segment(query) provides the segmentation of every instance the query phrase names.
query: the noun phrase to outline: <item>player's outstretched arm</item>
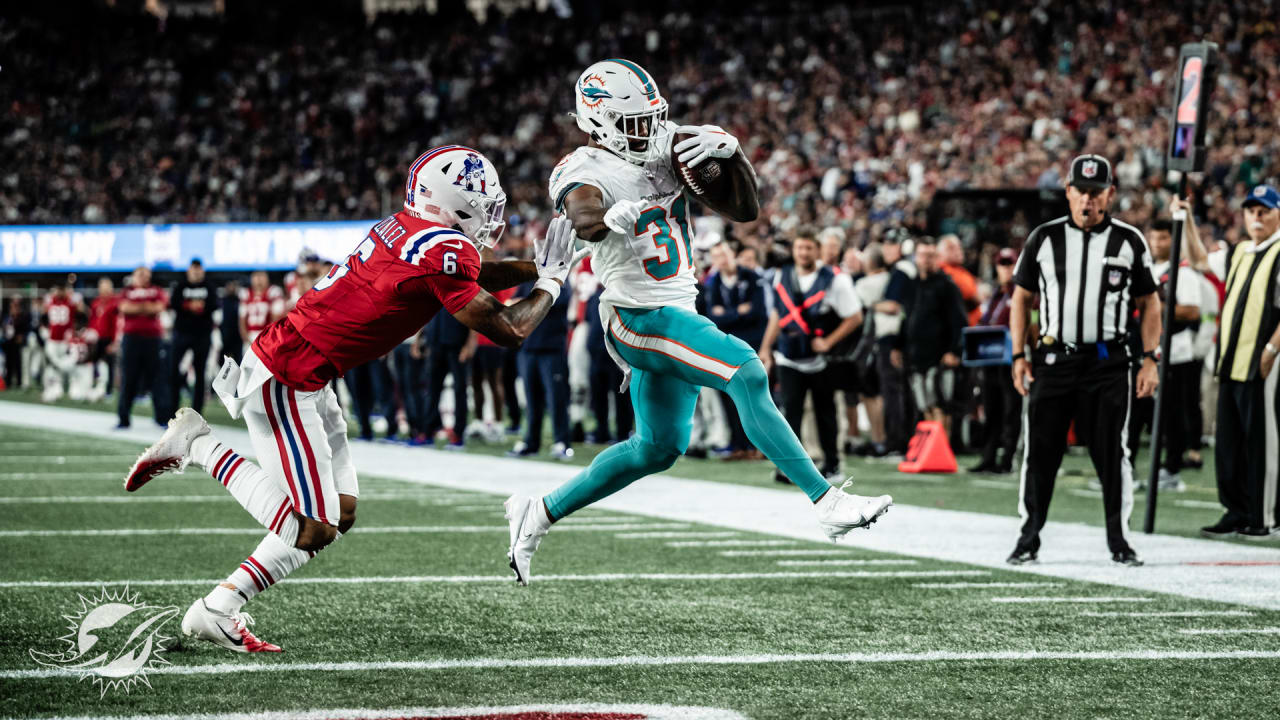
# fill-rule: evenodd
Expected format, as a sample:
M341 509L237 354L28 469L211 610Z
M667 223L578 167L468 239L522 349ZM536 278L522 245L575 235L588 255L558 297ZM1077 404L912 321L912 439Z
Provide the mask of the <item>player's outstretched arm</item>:
M556 300L548 290L536 289L528 297L510 306L505 305L490 294L483 290L453 316L471 329L484 335L495 343L505 347L519 347L532 331L544 318Z
M459 311L453 316L471 329L483 334L494 342L506 347L518 347L544 318L558 297L574 258L574 226L568 218L558 216L549 223L546 235L535 242L533 266L537 280L530 295L514 305L504 305L483 289Z
M531 261L495 261L482 262L477 282L484 291L493 292L508 289L527 282L535 281L539 277L535 263Z

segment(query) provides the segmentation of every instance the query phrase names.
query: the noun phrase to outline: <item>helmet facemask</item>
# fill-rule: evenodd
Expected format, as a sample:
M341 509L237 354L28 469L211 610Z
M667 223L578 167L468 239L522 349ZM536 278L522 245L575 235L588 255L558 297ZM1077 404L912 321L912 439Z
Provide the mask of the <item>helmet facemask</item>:
M638 113L625 114L608 108L604 112L605 120L612 123L613 131L604 143L608 148L634 164L644 164L659 158L665 148L665 140L669 132L666 126L668 107L666 101L662 100L658 107Z
M506 199L505 193L500 191L495 197L470 198L469 205L474 210L474 214L465 210L455 210L459 226L478 246L489 248L496 247L505 228L504 214Z

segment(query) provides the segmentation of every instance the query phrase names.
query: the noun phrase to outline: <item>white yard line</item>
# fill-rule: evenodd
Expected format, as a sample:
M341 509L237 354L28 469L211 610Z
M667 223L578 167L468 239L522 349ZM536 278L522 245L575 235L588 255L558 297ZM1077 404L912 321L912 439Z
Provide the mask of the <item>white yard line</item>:
M146 714L122 716L100 715L73 717L54 717L47 720L328 720L332 718L347 718L351 720L402 720L406 718L435 718L446 719L525 717L600 717L635 716L658 720L747 720L744 716L734 711L720 708L676 705L605 703L574 703L570 704L544 704L526 705L409 707L378 709L363 708L290 710L286 711L259 711L251 713L220 713L169 715L163 714Z
M919 562L914 559L828 559L824 560L777 560L776 565L784 567L803 567L808 566L812 567L859 566L884 565L914 565Z
M125 470L120 472L66 473L17 472L0 473L0 481L7 480L21 481L34 480L42 481L51 480L116 480L122 487L125 474Z
M686 548L731 547L770 547L794 545L801 544L795 540L749 540L737 539L735 540L676 541L664 543L667 547Z
M712 581L822 579L863 579L964 576L982 576L990 573L979 570L896 571L799 571L720 573L625 573L534 575L533 583L561 582ZM513 583L515 578L509 575L458 576L395 576L286 578L281 584L448 584ZM216 584L222 579L137 579L133 580L43 581L0 581L0 588L41 588L88 587L93 588L118 585L139 586L176 586Z
M1007 490L1011 489L1015 490L1019 487L1015 481L1007 481L991 479L976 478L969 481L971 485L990 489Z
M1049 596L1034 596L1032 597L999 597L991 598L991 602L1002 603L1094 603L1098 604L1113 603L1152 602L1155 598L1143 597L1071 597Z
M1172 504L1180 507L1200 509L1222 510L1223 506L1219 502L1213 501L1208 501L1185 499L1175 499Z
M930 583L914 583L912 587L931 589L971 589L1004 588L1055 587L1061 587L1065 583L1049 582L1036 582L952 582Z
M736 531L689 531L687 532L627 532L615 534L615 538L636 540L645 539L686 538L710 538L729 537L742 534ZM615 529L625 529L619 525ZM658 526L650 526L651 530Z
M98 463L104 461L118 461L132 464L137 458L138 454L118 455L90 455L6 455L0 456L0 463L25 463L48 464Z
M114 537L176 535L200 536L205 535L265 535L265 529L261 527L244 528L206 527L179 527L173 528L64 529L54 530L33 529L29 530L0 530L0 538L11 537ZM477 533L509 533L508 525L488 525L387 526L357 526L360 534ZM561 528L561 531L582 531L615 532L621 530L672 529L689 527L682 523L657 523L642 522L629 525L613 523L571 525Z
M1181 629L1177 631L1181 634L1188 635L1248 635L1252 634L1271 635L1280 634L1280 627L1265 627L1263 628L1218 629Z
M853 531L842 544L875 551L975 565L1043 577L1101 583L1142 592L1158 592L1267 609L1280 609L1280 573L1258 571L1258 567L1241 563L1280 562L1280 548L1131 532L1130 541L1148 563L1140 570L1110 563L1102 527L1050 521L1043 530L1039 564L1012 568L1004 562L1018 535L1020 524L1013 495L1007 506L995 514L897 505L869 531ZM712 482L661 475L643 479L596 504L594 508L644 515L669 521L704 524L798 540L822 540L809 501L794 488ZM571 478L581 469L552 463L355 442L351 448L357 466L379 476L424 485L505 496L513 493L542 494ZM139 424L127 431L110 431L108 413L0 401L0 414L4 423L98 438L149 443L159 436L160 429ZM224 442L246 455L251 447L245 430L219 427L213 431ZM884 492L888 483L861 481L855 490L861 494Z
M467 669L479 670L529 668L586 668L632 666L672 666L757 665L795 663L840 663L844 664L905 663L1072 661L1147 661L1268 660L1280 658L1280 651L1239 650L1207 651L1156 649L1138 649L1123 651L1009 651L962 652L950 651L902 652L871 653L867 652L783 654L584 657L501 658L361 662L242 662L205 665L166 665L148 669L147 675L220 675L240 673L412 671L429 671ZM49 669L0 670L0 679L15 680L78 676L71 670Z
M849 556L853 554L849 549L824 548L817 548L813 549L752 550L735 550L719 551L718 554L725 557L761 557L831 555Z
M1103 611L1084 611L1079 615L1089 617L1116 617L1139 618L1194 618L1227 616L1232 617L1246 617L1255 615L1253 611L1239 610L1197 610L1193 611L1161 611L1139 612Z

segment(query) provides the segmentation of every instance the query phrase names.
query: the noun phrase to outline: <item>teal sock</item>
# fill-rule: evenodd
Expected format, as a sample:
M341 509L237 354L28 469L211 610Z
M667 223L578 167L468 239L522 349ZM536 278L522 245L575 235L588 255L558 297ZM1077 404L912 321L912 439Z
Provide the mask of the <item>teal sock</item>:
M622 489L638 479L670 468L679 454L664 450L636 435L625 442L617 444L601 452L584 471L542 498L552 520L558 520Z
M798 487L802 489L813 502L817 502L832 486L819 472L798 438L775 405L769 393L767 375L759 359L753 359L739 368L725 388L735 405L748 439Z

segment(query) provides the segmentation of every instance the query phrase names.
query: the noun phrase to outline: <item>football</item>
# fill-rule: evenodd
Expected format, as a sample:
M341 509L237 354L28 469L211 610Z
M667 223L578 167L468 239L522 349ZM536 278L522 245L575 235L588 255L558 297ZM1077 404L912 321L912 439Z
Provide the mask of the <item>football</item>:
M737 222L749 222L757 218L759 210L758 182L749 164L740 153L728 158L708 158L694 168L680 161L674 147L692 135L678 132L673 139L671 155L672 167L680 181L694 198L707 207Z

